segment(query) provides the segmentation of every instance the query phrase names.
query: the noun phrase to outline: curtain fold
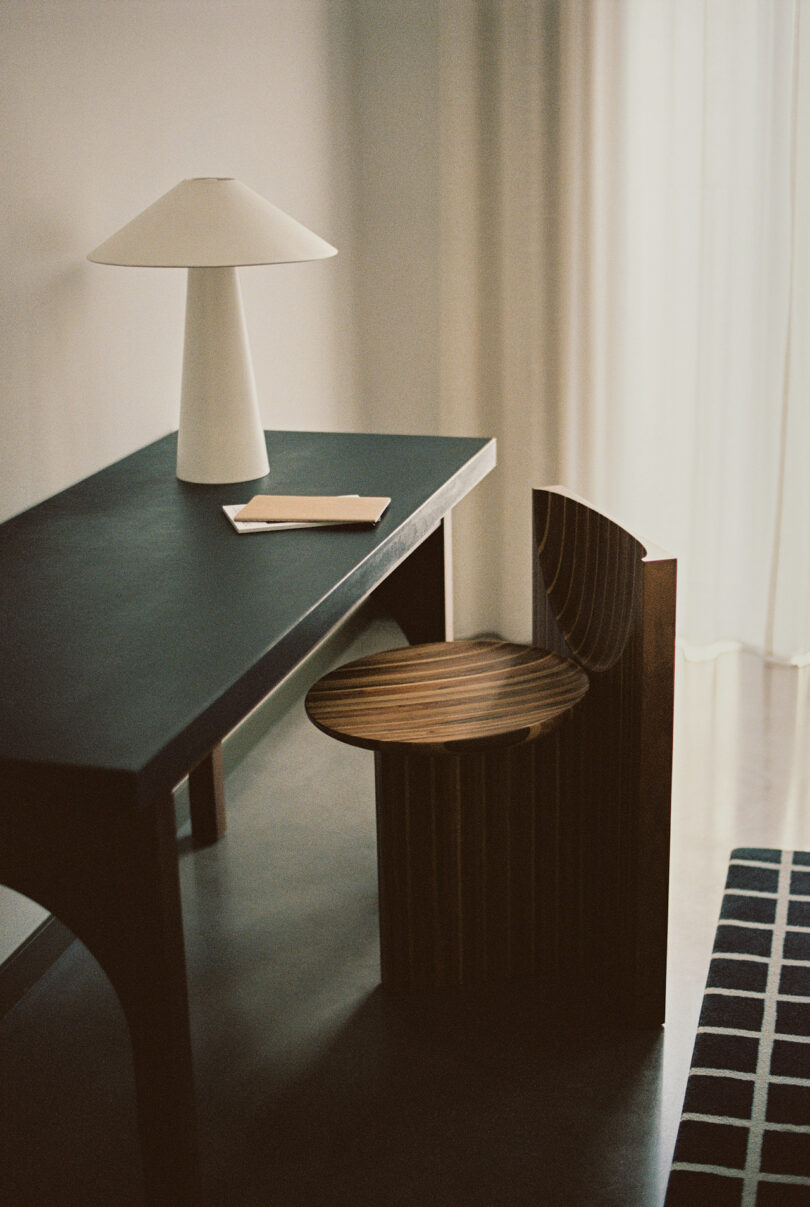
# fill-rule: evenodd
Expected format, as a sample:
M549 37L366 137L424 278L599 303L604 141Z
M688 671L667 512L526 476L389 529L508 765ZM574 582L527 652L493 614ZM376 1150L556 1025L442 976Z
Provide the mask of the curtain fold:
M733 641L780 659L801 661L810 649L810 282L810 12L791 0L441 0L439 60L441 111L441 424L456 431L463 420L499 436L499 471L459 517L459 632L495 631L526 640L530 614L529 496L531 487L560 481L680 559L679 635L688 648Z

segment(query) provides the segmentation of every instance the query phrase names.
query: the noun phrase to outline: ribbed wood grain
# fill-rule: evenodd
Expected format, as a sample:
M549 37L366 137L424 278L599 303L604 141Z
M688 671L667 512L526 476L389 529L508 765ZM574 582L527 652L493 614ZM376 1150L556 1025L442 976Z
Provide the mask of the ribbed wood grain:
M320 680L305 697L308 715L319 728L343 741L368 748L415 748L445 752L526 742L551 731L581 699L588 689L587 677L574 663L548 651L502 642L472 641L428 644L374 654L340 667Z
M382 749L376 753L381 979L386 987L402 990L469 985L530 978L542 972L543 946L537 939L547 921L542 912L543 888L537 876L538 819L533 797L533 749L549 744L546 740L491 751L449 755Z
M641 565L647 551L639 541L614 522L577 499L556 491L535 491L534 495L536 556L535 569L539 572L545 599L540 613L550 624L534 635L535 644L562 652L590 671L605 671L616 663L638 622L642 585Z

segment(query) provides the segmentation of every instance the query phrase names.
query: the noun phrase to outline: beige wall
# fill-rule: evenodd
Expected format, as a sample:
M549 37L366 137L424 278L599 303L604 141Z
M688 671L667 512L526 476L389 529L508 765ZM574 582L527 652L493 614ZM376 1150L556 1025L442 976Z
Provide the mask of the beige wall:
M85 254L178 181L192 175L235 175L338 247L340 256L328 262L242 270L241 279L263 419L267 427L438 432L438 377L436 3L428 0L4 0L0 14L0 241L0 519L6 518L176 427L180 382L185 283L183 270L128 269L89 264ZM0 888L0 960L6 957L44 914L30 903Z
M351 186L340 3L329 0L194 0L4 0L0 43L3 271L0 280L0 431L0 514L3 518L176 427L181 363L185 278L183 270L137 270L92 265L84 259L88 251L185 176L235 175L338 246L342 255L332 262L242 271L243 293L265 423L281 427L346 426L356 419L351 326Z

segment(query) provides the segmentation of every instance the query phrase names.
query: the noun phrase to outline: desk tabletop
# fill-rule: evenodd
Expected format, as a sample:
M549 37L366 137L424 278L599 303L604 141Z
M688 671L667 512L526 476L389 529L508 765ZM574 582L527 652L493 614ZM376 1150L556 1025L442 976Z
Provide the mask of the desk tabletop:
M393 570L495 463L495 441L482 438L283 432L267 433L270 472L253 483L205 487L181 482L175 476L176 435L165 437L0 525L0 767L63 769L132 775L147 792L171 785L318 644L328 631ZM237 535L222 511L222 504L246 502L255 493L391 495L391 505L375 528L326 528Z

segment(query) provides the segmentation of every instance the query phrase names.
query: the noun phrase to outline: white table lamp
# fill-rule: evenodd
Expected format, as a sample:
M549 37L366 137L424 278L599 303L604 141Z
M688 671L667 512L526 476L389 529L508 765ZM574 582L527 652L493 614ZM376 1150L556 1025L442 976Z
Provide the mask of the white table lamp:
M211 484L249 481L265 475L269 469L236 268L240 266L307 261L333 256L337 250L240 182L229 178L200 178L184 180L93 251L87 259L99 263L146 267L184 267L188 269L185 335L176 476L190 482Z

